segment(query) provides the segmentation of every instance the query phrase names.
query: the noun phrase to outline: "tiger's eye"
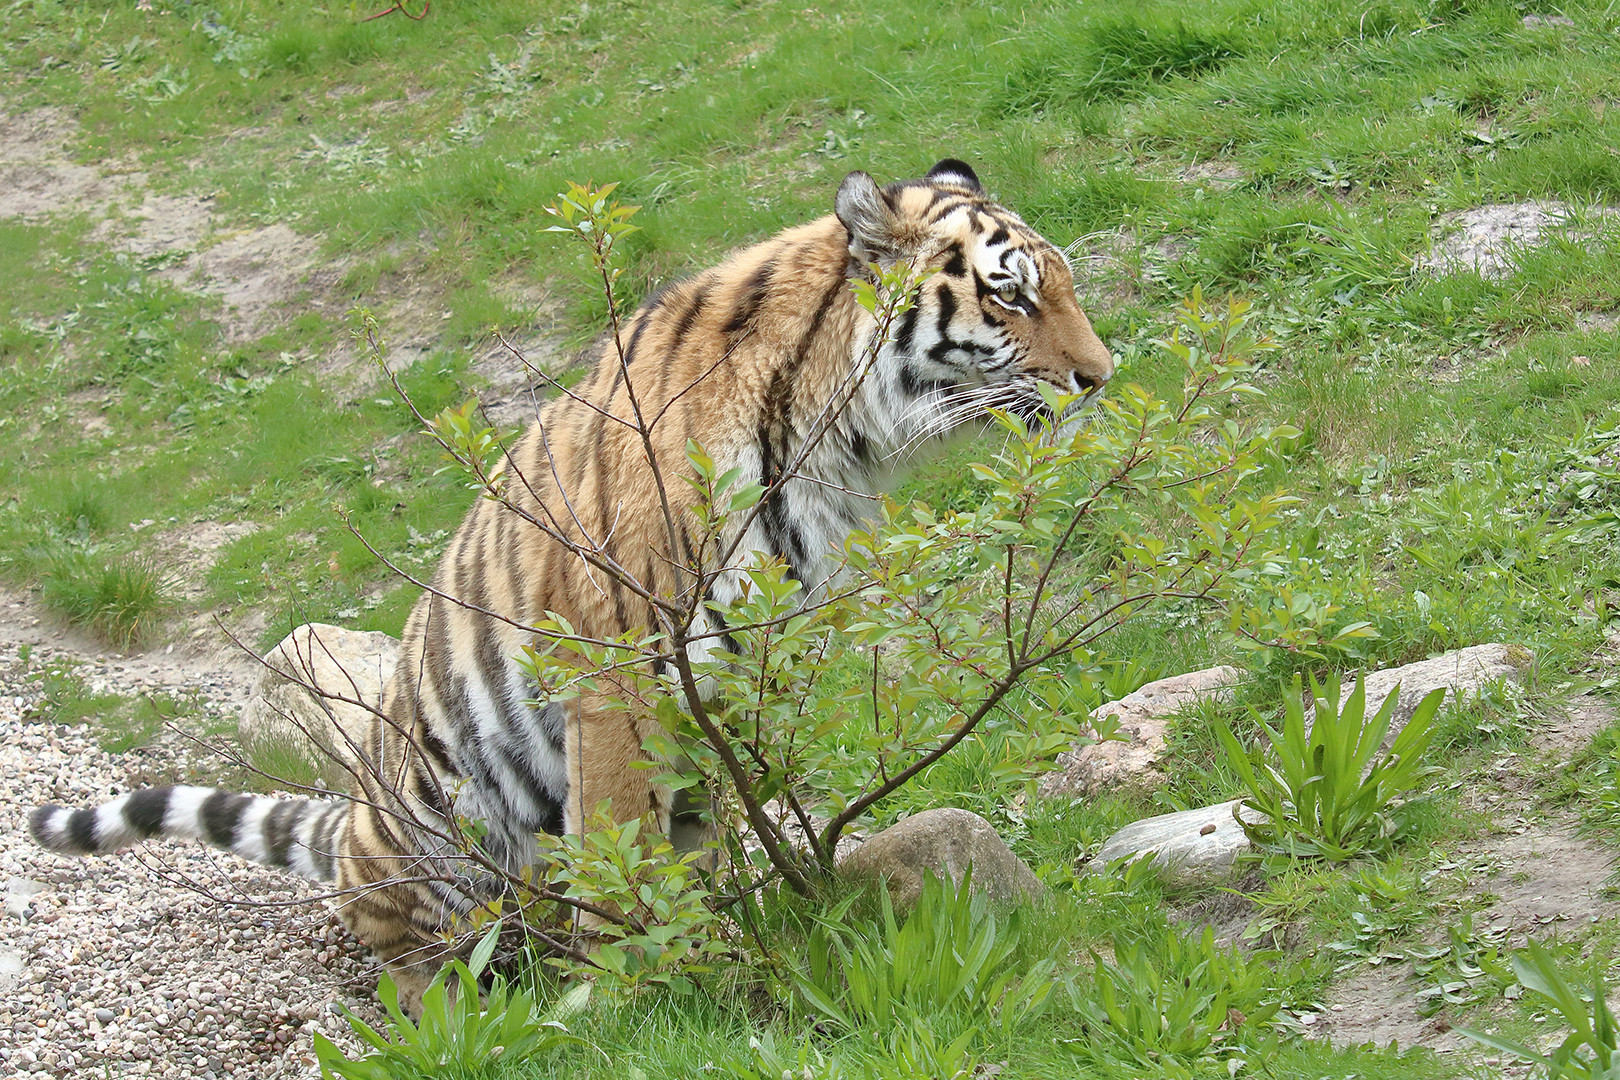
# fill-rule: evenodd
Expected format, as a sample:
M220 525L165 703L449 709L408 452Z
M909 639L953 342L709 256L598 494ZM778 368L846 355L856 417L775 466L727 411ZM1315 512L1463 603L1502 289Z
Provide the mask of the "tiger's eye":
M1009 283L998 287L997 292L997 298L1005 304L1012 304L1018 299L1021 293L1021 289L1017 284Z

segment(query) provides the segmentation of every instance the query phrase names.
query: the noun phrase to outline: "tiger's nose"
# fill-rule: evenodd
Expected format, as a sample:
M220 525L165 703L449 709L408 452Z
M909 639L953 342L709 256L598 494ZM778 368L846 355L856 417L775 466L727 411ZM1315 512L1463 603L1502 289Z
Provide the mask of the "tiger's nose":
M1095 394L1102 390L1112 373L1111 366L1107 375L1098 376L1098 375L1082 373L1077 371L1071 372L1072 391L1079 394Z

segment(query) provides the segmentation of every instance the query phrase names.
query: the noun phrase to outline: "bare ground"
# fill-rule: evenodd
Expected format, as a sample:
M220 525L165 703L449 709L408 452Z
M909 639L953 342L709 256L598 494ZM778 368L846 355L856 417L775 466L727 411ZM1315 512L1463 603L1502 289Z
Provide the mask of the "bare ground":
M1528 819L1529 787L1514 761L1492 783L1497 790L1480 793L1481 804L1499 818L1500 827L1458 854L1471 863L1496 867L1477 884L1480 894L1491 898L1487 906L1473 915L1474 926L1501 933L1505 947L1519 948L1531 937L1578 938L1591 923L1620 916L1613 889L1617 851L1581 832L1576 818L1563 813ZM1315 1033L1339 1045L1375 1045L1425 1046L1438 1051L1454 1051L1466 1044L1443 1016L1422 1017L1416 992L1422 989L1409 962L1359 968L1331 991ZM1531 750L1548 766L1558 767L1618 718L1613 708L1597 696L1581 696L1547 720L1530 739Z

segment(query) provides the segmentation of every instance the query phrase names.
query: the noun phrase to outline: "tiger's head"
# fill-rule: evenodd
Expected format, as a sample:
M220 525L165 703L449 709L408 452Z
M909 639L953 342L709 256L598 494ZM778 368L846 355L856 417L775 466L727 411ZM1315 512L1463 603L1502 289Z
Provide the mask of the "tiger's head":
M879 186L866 172L852 172L842 182L835 201L836 215L847 231L852 273L862 273L868 265L907 262L917 271L934 271L923 284L915 304L897 320L873 370L885 408L905 442L949 432L997 407L1031 419L1047 413L1040 389L1043 382L1066 394L1085 395L1072 412L1093 400L1113 373L1113 359L1076 300L1072 271L1063 253L1010 211L991 200L968 164L946 158L921 179Z

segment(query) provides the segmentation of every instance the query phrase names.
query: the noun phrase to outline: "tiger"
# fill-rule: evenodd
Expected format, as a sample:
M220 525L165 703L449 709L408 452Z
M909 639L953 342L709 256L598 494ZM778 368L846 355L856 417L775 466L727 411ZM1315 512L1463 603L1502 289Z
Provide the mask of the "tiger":
M676 803L643 766L653 718L591 698L545 701L518 656L536 641L535 624L553 612L586 638L610 639L659 625L647 597L675 589L693 528L696 488L677 479L693 441L723 470L738 468L768 493L736 547L758 559L780 561L811 597L835 579L846 536L870 523L872 499L893 483L920 443L934 444L998 408L1030 417L1046 408L1043 386L1093 401L1113 374L1113 358L1078 302L1065 253L988 195L971 166L947 157L920 178L880 185L866 171L849 172L836 191L833 213L736 252L721 264L653 293L598 345L589 379L539 405L535 422L507 450L504 499L481 498L465 517L402 631L398 664L364 740L351 799L276 798L195 786L138 789L93 809L38 808L29 827L39 845L64 854L106 853L158 835L195 839L334 887L342 920L382 963L409 1008L447 957L445 932L480 901L477 883L431 869L453 821L483 822L482 850L514 872L537 862L537 834L579 833L589 810L605 802L618 822L650 815L667 832ZM905 260L918 273L915 299L884 331L853 285ZM715 602L736 600L736 577L717 576ZM636 411L654 419L643 435L632 422Z

